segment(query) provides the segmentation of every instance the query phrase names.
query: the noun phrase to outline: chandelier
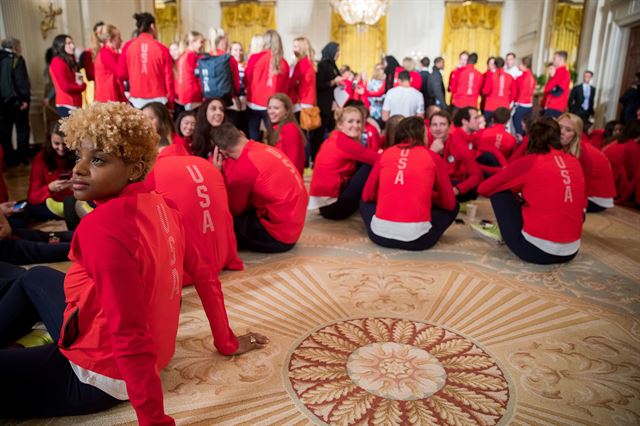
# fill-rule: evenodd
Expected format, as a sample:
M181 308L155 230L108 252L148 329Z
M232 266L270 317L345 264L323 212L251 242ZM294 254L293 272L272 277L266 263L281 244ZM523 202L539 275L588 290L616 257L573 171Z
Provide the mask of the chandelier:
M390 0L331 0L331 4L335 10L337 10L346 23L353 25L360 25L364 24L369 25L373 25L381 19L386 13L389 1Z

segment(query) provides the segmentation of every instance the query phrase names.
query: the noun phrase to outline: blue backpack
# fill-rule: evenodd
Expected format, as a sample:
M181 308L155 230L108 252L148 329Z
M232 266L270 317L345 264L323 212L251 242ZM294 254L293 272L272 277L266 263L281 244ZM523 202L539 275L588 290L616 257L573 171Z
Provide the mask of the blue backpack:
M233 89L231 71L229 65L231 55L227 54L215 56L206 54L197 61L197 66L195 70L195 75L199 77L202 84L203 94L204 98L224 98L231 95Z

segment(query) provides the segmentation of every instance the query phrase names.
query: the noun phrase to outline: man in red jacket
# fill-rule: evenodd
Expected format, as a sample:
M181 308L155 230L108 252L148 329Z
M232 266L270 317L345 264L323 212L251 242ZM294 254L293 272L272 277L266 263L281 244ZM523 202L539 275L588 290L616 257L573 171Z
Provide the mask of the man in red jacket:
M448 91L453 93L453 88L456 84L457 75L458 71L464 69L467 64L469 55L468 51L462 51L459 55L459 63L455 69L451 72L449 78Z
M308 196L301 177L295 167L280 150L270 146L249 140L231 123L224 123L213 132L214 150L214 163L223 173L226 183L230 210L234 218L234 227L239 248L268 253L284 252L293 248L303 229L308 201Z
M512 121L516 135L523 137L525 133L522 124L523 118L528 114L530 114L533 108L533 96L537 82L535 77L531 71L531 61L530 57L526 57L521 60L521 64L520 68L521 72L520 76L515 79L515 110Z
M568 105L570 82L570 74L566 64L568 55L566 51L559 51L554 53L553 64L555 71L545 85L542 105L544 109L544 116L558 117L566 110Z
M505 108L510 109L511 104L515 98L514 78L504 70L504 59L500 57L495 59L496 72L489 74L489 78L485 78L481 93L486 97L484 108L484 115L488 123L494 111L500 108Z
M477 198L477 194L476 189L482 180L482 173L476 161L473 152L467 147L457 143L449 137L449 133L451 121L449 114L444 111L438 111L432 114L430 121L430 127L432 138L430 142L430 149L439 154L446 162L449 175L453 185L454 194L459 202L464 202Z
M480 94L482 83L482 74L474 67L479 57L476 53L469 54L467 65L455 71L454 83L449 85L452 95L452 103L455 107L460 108L468 106L477 108L478 104L478 98Z

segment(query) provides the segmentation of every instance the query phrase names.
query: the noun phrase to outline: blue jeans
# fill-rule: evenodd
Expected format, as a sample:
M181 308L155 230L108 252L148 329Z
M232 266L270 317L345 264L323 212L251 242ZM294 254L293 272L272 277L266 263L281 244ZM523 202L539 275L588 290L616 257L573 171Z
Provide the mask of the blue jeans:
M531 107L516 106L514 114L512 118L513 127L516 133L522 136L526 135L525 134L524 129L522 123L523 118L528 114L532 112L533 108Z
M260 123L263 121L267 129L271 128L270 120L269 119L266 110L257 110L249 109L249 124L248 122L249 139L256 141L261 141L260 134Z

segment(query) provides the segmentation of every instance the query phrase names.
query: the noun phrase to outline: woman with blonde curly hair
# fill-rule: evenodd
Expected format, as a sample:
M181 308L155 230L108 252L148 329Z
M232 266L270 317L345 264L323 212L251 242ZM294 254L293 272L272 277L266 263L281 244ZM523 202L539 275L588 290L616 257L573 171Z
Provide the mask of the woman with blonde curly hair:
M104 410L128 399L135 410L140 424L174 424L173 420L164 413L162 386L158 370L167 366L175 349L184 265L197 282L213 287L215 277L210 269L198 267L199 251L193 242L185 241L180 217L177 211L167 205L162 196L148 189L143 181L157 157L158 135L144 114L123 103L97 103L84 110L75 111L62 125L66 144L76 152L77 158L72 177L72 186L76 200L96 200L98 207L83 218L75 233L69 258L72 263L67 275L46 267L32 268L15 281L0 301L0 347L5 347L27 332L37 320L44 322L55 343L32 348L0 350L0 364L2 415L13 417L43 417L87 414ZM249 345L238 345L236 338L224 353L247 351L267 342L257 335Z
M564 113L557 118L561 133L561 142L564 151L579 159L584 174L587 199L587 212L594 213L603 211L614 206L614 199L616 195L616 190L612 168L605 154L588 143L583 135L583 120L578 116L571 113Z

